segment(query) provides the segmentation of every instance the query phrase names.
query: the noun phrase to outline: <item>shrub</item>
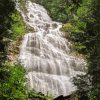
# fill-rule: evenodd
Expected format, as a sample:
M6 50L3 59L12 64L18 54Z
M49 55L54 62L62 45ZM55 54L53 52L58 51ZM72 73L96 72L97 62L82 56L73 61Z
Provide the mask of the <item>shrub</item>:
M4 82L0 83L0 100L25 100L26 98L26 93L25 78L25 71L22 66L18 64L12 65L8 64L10 65L7 64L5 65L9 72L9 76L8 80L5 81L7 82Z
M26 33L27 29L27 28L24 22L22 17L19 12L16 11L16 12L11 15L11 17L13 20L12 27L11 28L12 34L11 35L11 39L15 40L21 37Z

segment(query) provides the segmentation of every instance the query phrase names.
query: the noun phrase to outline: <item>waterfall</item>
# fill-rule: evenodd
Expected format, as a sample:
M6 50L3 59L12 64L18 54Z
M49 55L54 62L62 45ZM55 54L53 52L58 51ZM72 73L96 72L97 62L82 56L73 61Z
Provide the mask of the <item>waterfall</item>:
M30 27L34 29L34 32L30 31L23 37L22 45L21 45L19 58L21 62L24 66L27 72L28 83L30 88L30 89L34 89L37 91L47 94L51 94L55 96L64 95L68 95L72 92L76 90L76 88L72 83L71 81L72 77L77 75L78 74L82 74L84 70L84 66L85 64L84 60L76 56L76 57L71 55L72 51L71 49L72 45L70 41L67 38L66 40L64 33L59 29L62 27L62 23L57 22L53 21L52 20L49 16L46 10L40 5L32 2L28 0L26 3L26 11L24 11L20 9L18 9L21 13L26 24Z

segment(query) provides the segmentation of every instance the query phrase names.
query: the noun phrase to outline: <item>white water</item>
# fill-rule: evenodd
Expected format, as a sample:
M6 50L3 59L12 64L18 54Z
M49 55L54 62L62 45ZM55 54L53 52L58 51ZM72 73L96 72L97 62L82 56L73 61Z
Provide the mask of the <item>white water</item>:
M21 9L20 11L27 25L30 26L35 29L35 32L30 32L25 35L23 39L20 52L20 56L19 58L22 64L24 64L24 66L27 71L27 77L29 81L28 82L31 89L33 88L34 90L42 92L46 94L48 93L51 94L55 96L63 95L67 95L69 94L76 89L74 85L72 84L71 79L74 76L83 72L85 63L84 60L74 56L71 56L71 44L68 40L64 38L64 33L61 32L60 29L62 26L62 24L57 22L52 21L50 17L48 15L46 10L41 6L37 4L27 1L26 6L27 10L25 14Z

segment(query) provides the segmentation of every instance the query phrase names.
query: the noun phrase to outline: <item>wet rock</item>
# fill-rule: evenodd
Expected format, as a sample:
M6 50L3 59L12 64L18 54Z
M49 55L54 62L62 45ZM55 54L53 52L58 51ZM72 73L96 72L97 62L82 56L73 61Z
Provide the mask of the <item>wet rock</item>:
M66 96L61 95L61 96L58 97L53 100L70 100L70 95Z

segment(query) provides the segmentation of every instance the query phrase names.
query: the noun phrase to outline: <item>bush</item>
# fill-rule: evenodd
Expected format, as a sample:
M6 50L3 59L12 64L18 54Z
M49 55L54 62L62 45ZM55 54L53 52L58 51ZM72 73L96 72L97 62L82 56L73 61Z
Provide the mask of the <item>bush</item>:
M34 91L35 90L31 90L30 92L29 90L28 97L29 98L33 100L37 100L35 99L42 100L53 100L53 97L48 95L44 95L43 93Z
M5 81L7 82L4 82L0 83L0 100L25 100L26 98L26 92L25 79L26 81L25 76L25 71L22 66L18 64L13 65L9 65L7 64L5 65L9 72L9 76L8 80Z
M88 95L89 96L89 100L99 100L100 98L100 89L97 89L95 88L91 90Z
M16 12L11 15L11 17L13 21L11 29L12 33L11 35L11 39L15 40L21 37L26 33L27 29L27 28L24 22L22 17L19 12L16 11Z
M72 23L67 23L62 26L62 30L66 32L72 32L73 28L74 27L70 24Z

